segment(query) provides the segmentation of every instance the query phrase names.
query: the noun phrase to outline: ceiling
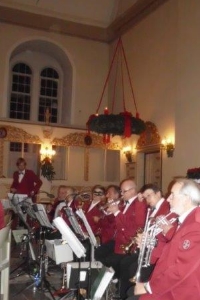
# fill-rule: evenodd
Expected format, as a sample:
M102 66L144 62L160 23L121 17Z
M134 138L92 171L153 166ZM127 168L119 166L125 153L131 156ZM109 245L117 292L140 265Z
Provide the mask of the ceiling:
M66 34L105 42L110 42L118 37L145 17L159 6L169 0L0 0L0 21L28 27Z

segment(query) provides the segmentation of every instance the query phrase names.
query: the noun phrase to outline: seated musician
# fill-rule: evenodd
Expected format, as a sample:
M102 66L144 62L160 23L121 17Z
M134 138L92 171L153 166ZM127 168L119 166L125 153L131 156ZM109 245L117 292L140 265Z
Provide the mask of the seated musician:
M99 207L102 212L102 216L99 222L99 230L100 244L103 244L112 241L112 243L113 243L116 230L115 225L115 218L113 214L112 213L108 213L107 210L108 207L111 202L119 200L120 196L120 187L116 185L109 185L106 190L106 201L104 205ZM98 255L97 252L98 252L98 248L96 251L96 256Z
M137 189L135 181L132 179L126 179L122 181L120 186L122 199L125 205L120 211L119 203L111 203L108 208L108 212L110 212L115 216L116 233L114 239L114 243L112 249L110 245L105 244L99 247L98 252L99 253L95 253L95 258L103 263L106 267L111 267L115 270L115 274L116 278L120 278L120 262L126 255L122 249L121 245L127 244L130 240L132 236L136 235L136 232L139 228L144 226L147 206L145 201L138 201L137 194Z
M149 218L153 220L158 220L159 216L162 218L170 213L170 207L168 202L162 197L162 193L160 189L156 185L152 184L147 184L142 187L141 191L144 199L146 200L147 204L151 210ZM134 278L138 265L138 251L125 258L121 263L120 269L121 289L121 298L126 300L126 295L128 288L131 285L130 278ZM158 242L152 253L149 267L145 267L141 269L141 281L145 281L148 279L152 272L156 262L159 257L166 242L170 241L171 236L170 232L174 232L173 228L165 237L162 232L157 236ZM138 234L135 239L136 243L141 242L142 234ZM176 214L170 214L167 218L176 220ZM169 229L167 221L165 225L163 225L163 231L165 226L165 233ZM133 292L133 289L128 292L131 293ZM176 228L177 224L172 227ZM126 272L128 268L129 272Z
M107 200L105 206L106 206L105 213L103 208L103 212L102 218L100 221L100 231L99 229L100 242L101 246L95 249L95 258L98 262L99 261L105 257L110 251L113 252L114 250L115 239L114 239L116 231L115 221L115 217L112 213L108 213L107 210L109 206L109 203L114 203L115 201L119 201L120 195L120 187L116 185L109 185L106 191L106 196ZM105 249L105 254L104 252Z
M84 201L83 204L82 209L92 230L94 234L94 235L98 235L99 229L99 222L101 218L102 214L102 213L99 208L100 203L105 201L105 189L103 186L99 185L95 185L92 189L92 199L89 201Z
M65 202L67 195L73 191L69 190L73 188L69 187L65 186L67 185L61 185L58 187L57 196L54 201L53 205L49 205L47 208L47 213L50 221L51 221L56 217L58 216L58 212L63 208L61 207L66 205ZM60 203L61 204L59 209L57 209L57 207Z
M70 207L74 210L75 208L74 202L74 198L76 194L74 193L76 192L75 188L71 187L65 187L63 191L62 200L58 203L56 209L55 208L54 218L55 218L61 215L62 210L65 206Z
M184 300L189 299L198 300L200 293L200 261L199 257L200 245L200 207L200 190L198 184L191 180L185 179L181 179L176 181L172 187L171 192L167 200L170 204L170 209L179 216L179 224L170 241L166 243L149 281L144 283L140 282L137 282L135 288L135 294L140 296L132 296L127 299L154 300L152 299L164 300L173 299L171 300L179 299Z

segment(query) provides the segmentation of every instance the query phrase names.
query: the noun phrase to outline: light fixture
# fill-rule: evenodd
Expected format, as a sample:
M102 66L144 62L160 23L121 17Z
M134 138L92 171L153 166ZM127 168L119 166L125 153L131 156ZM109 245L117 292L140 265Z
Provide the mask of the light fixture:
M53 156L56 154L56 151L49 147L44 147L46 148L41 148L40 153L41 157L41 161L42 161L47 158L51 161Z
M174 152L175 148L174 144L170 138L166 139L167 138L164 138L161 143L162 145L162 149L166 151L168 157L173 157Z
M129 146L126 147L125 148L124 146L123 151L126 157L128 163L132 163L133 161L133 152L131 151L131 147Z

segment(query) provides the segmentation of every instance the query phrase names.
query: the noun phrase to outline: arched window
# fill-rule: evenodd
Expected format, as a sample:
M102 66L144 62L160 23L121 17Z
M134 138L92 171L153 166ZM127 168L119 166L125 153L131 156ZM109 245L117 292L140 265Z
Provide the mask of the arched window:
M46 117L50 123L57 123L58 107L58 92L59 76L57 72L52 68L46 68L44 69L43 69L40 75L40 91L39 106L38 121L45 121L45 115ZM47 108L48 110L49 115L47 117Z
M31 96L31 82L32 72L30 68L27 64L23 63L18 63L16 64L15 64L12 70L12 83L10 101L9 117L15 119L30 120L30 116Z

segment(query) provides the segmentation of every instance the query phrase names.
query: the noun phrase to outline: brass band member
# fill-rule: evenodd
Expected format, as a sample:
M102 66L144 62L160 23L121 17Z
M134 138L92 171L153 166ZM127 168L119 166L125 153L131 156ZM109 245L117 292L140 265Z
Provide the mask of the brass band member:
M144 201L146 200L147 205L151 208L151 211L149 217L153 219L161 215L167 215L170 211L170 207L168 202L162 197L162 193L160 189L156 185L152 184L145 184L140 191L142 194ZM137 252L133 252L132 254L125 257L124 258L121 262L120 267L120 280L121 284L120 289L120 295L122 299L126 299L126 294L128 289L131 285L131 283L129 279L134 277L137 269L138 263L138 250ZM155 262L154 260L154 263L149 266L151 267L142 268L142 280L146 280L150 275L153 269L153 267Z
M144 226L146 213L146 207L147 207L145 202L140 202L137 197L137 189L135 181L132 179L126 179L122 181L120 186L121 190L121 195L125 205L122 211L120 211L118 202L112 204L108 207L108 211L112 213L115 217L116 233L114 239L114 244L111 250L110 245L105 244L99 247L97 255L95 253L95 258L101 261L104 265L110 267L111 265L114 269L116 278L120 278L120 262L125 255L121 246L123 244L127 244L130 240L130 238L136 234L137 229Z
M96 235L97 235L99 231L99 222L101 218L102 213L99 209L99 206L101 202L104 202L105 198L105 189L103 186L99 185L95 185L92 189L92 200L90 201L85 201L83 206L82 208L84 212L88 222L95 236Z
M184 179L180 179L172 186L171 193L167 200L169 202L171 211L175 212L179 217L179 224L171 240L164 247L160 257L156 264L156 265L149 281L145 283L137 282L135 289L135 294L144 294L138 299L143 300L151 300L155 299L160 300L173 300L177 299L184 300L189 299L198 300L200 293L200 261L199 257L200 247L200 195L199 185L191 180ZM128 299L136 299L132 297Z
M120 197L120 187L116 185L111 185L107 187L106 192L106 200L105 205L101 206L103 207L99 207L102 211L102 216L99 222L99 235L101 243L102 244L109 242L111 242L111 244L113 244L114 236L116 231L115 224L115 218L113 214L112 213L108 213L107 210L110 202L111 203L119 199ZM98 254L97 254L100 248L99 247L96 251L96 255L98 256Z

